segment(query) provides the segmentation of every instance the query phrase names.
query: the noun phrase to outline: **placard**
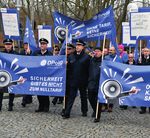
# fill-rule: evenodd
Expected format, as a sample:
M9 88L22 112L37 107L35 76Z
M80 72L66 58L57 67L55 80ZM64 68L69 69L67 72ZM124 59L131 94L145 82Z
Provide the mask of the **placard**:
M6 38L10 38L16 40L20 40L19 24L18 18L18 14L17 9L7 9L3 8L1 9L2 17L3 27L4 33L4 37Z
M53 27L46 25L39 25L38 28L38 37L39 39L44 38L48 40L49 41L48 46L48 48L51 48L52 46L51 31L51 28Z

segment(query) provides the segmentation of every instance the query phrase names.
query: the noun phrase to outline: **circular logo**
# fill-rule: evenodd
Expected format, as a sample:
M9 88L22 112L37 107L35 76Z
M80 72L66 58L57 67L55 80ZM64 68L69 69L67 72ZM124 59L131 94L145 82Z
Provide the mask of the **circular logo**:
M41 66L45 66L47 62L45 59L43 60L42 60L40 64Z

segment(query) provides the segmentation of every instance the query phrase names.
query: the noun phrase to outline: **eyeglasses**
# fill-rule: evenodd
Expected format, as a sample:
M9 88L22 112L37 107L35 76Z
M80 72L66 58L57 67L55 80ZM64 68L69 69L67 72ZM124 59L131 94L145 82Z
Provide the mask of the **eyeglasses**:
M67 48L67 50L72 50L72 48Z

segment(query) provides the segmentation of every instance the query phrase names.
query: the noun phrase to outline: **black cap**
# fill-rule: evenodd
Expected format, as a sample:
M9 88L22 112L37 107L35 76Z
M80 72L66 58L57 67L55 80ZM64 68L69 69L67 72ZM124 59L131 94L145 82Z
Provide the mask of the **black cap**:
M67 48L75 48L75 46L73 44L69 43L67 44Z
M29 43L27 42L22 43L25 45Z
M41 43L49 44L47 43L49 43L47 39L43 38L42 38L38 41Z
M83 40L79 39L77 40L76 41L76 45L80 45L85 46L86 44Z
M13 42L13 40L9 38L4 40L3 39L3 44L12 44Z
M94 50L98 50L102 51L102 48L100 47L95 47Z

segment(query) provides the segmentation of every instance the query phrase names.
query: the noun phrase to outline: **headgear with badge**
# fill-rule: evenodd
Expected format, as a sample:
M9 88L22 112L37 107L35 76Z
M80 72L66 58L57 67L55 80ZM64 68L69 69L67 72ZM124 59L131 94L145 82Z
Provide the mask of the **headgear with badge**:
M73 44L69 43L67 44L67 48L75 48L75 46Z
M43 43L48 44L49 42L47 39L43 38L42 38L38 41L41 43Z
M13 42L13 40L9 38L8 39L4 39L3 42L3 44L7 45L8 44L12 44Z
M85 46L86 44L83 40L79 39L77 40L76 41L76 45L80 45Z

